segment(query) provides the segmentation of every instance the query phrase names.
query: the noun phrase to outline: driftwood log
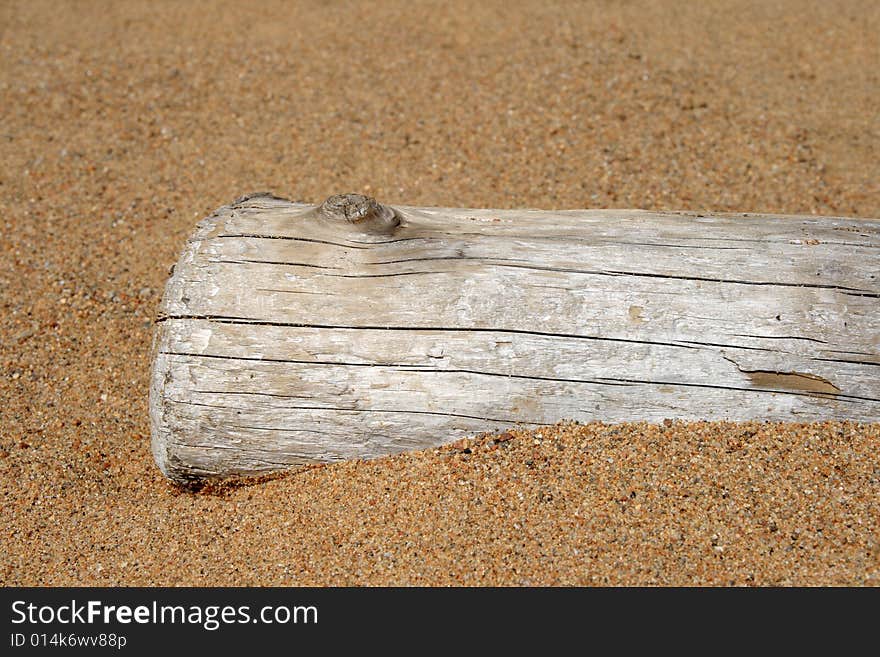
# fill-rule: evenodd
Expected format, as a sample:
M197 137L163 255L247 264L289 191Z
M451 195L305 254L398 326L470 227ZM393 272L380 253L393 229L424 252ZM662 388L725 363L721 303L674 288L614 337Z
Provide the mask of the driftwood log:
M317 207L256 193L221 208L199 224L169 279L156 323L150 402L153 453L161 471L178 482L257 474L306 463L373 457L441 444L463 436L518 425L543 425L565 419L615 421L680 419L880 420L880 221L822 217L602 211L544 211L386 207L358 194L334 196Z

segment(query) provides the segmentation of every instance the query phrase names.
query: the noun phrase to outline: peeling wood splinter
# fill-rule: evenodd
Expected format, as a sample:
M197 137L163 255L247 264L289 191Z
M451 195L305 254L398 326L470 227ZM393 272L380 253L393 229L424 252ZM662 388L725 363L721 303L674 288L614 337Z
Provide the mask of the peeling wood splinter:
M665 419L880 420L880 221L822 217L597 211L494 210L388 207L359 194L334 195L317 207L256 193L242 198L202 221L182 254L167 285L157 321L150 396L153 454L161 470L173 480L188 482L270 472L300 464L373 457L442 444L479 432L569 420L610 422Z

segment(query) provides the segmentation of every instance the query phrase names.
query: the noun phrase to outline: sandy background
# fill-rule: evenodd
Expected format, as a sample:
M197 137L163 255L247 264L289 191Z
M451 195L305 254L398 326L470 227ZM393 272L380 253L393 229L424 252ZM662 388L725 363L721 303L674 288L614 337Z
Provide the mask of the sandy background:
M880 216L880 3L866 1L560 2L437 3L261 2L27 2L0 2L0 584L150 585L155 584L880 584L880 424L567 426L375 461L322 467L254 486L191 494L166 483L150 460L147 401L151 321L170 267L199 217L249 191L268 190L292 199L318 202L333 192L365 191L390 204L487 207L591 208L610 207Z

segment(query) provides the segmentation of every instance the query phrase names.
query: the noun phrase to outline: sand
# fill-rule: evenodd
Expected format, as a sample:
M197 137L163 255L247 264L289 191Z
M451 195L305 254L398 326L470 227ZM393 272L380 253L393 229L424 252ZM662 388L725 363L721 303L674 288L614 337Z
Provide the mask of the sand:
M368 192L384 203L467 207L624 208L766 212L880 217L880 6L875 2L656 2L414 3L64 2L27 0L0 4L0 583L7 585L541 585L545 584L880 585L880 425L691 423L561 426L372 461L318 467L255 485L187 492L165 481L150 459L147 399L152 321L168 271L198 219L246 192L263 190L310 203L344 191Z

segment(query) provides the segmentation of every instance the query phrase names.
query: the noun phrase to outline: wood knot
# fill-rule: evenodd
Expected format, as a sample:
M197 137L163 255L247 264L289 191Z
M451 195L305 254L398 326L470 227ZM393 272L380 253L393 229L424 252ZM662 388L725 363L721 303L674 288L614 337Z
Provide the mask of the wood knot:
M401 222L400 216L394 209L380 204L374 198L354 193L331 195L318 208L319 215L325 219L336 223L343 222L352 226L363 232L387 234L393 232Z

